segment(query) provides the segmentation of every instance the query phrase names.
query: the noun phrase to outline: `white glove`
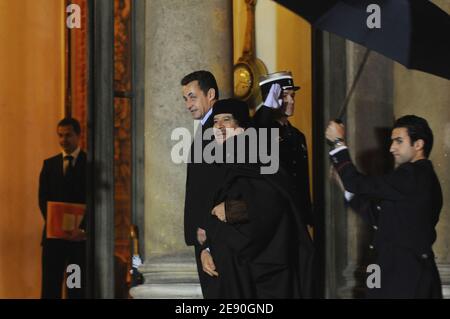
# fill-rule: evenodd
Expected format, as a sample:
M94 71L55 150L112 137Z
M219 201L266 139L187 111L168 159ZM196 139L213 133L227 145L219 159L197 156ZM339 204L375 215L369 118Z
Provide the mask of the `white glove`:
M280 99L281 90L281 86L277 83L273 84L272 85L264 103L265 106L276 109L280 108L282 104L282 99Z
M138 256L140 255L133 255L132 260L132 267L137 269L141 264L142 266L142 261L140 257Z

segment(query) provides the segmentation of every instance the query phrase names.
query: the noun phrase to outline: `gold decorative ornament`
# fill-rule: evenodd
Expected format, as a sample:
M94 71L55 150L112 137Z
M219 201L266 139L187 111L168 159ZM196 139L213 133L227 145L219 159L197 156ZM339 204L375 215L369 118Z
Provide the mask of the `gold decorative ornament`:
M255 56L255 10L256 0L245 0L247 7L247 20L245 37L243 53L234 66L234 96L238 99L245 101L251 109L254 109L262 100L258 83L259 77L267 73L267 69L262 61Z
M248 64L243 62L239 62L234 67L234 91L235 97L239 99L244 100L249 97L254 83L253 72Z

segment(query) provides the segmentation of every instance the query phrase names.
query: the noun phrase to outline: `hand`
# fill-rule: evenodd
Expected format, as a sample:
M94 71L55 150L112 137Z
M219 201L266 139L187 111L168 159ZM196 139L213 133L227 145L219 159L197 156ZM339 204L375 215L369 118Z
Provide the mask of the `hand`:
M278 83L274 84L273 83L268 94L263 104L268 107L276 109L280 108L282 104L282 98L280 101L281 87Z
M225 207L225 203L223 202L214 207L211 213L211 214L216 216L217 218L223 222L226 222Z
M334 181L339 187L342 191L343 193L345 190L342 180L334 167L335 166L330 166L330 179Z
M337 139L344 139L345 133L345 128L343 124L339 124L333 121L330 121L326 130L326 137L329 141L333 142Z
M205 242L207 238L206 233L207 232L203 229L202 228L198 228L197 231L197 239L200 245L203 245Z
M220 275L216 272L216 268L211 255L208 250L204 249L201 253L201 256L200 256L202 264L203 271L205 272L212 277L216 276L217 277Z
M77 241L75 242L82 241L86 240L86 234L84 230L80 229L76 228L78 229L72 230L74 231L69 232L69 236L68 240L73 241Z
M138 256L140 255L133 255L132 258L132 267L137 269L141 264L142 266L142 261L140 257Z

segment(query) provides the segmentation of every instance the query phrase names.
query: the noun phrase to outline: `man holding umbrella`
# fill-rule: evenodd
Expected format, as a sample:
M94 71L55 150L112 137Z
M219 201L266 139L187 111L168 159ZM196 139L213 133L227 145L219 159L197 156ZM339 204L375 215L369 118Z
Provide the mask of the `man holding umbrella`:
M397 119L392 130L390 151L394 157L396 166L393 172L384 176L366 176L360 173L352 162L344 140L345 130L344 125L331 121L326 131L326 138L336 146L330 153L330 158L338 175L335 176L345 192L345 196L350 205L374 230L373 242L369 247L370 254L373 258L373 265L379 266L379 286L367 290L367 298L442 298L441 282L434 258L432 246L436 239L436 226L442 206L442 191L432 164L428 157L433 147L433 134L425 119L412 115L408 115Z

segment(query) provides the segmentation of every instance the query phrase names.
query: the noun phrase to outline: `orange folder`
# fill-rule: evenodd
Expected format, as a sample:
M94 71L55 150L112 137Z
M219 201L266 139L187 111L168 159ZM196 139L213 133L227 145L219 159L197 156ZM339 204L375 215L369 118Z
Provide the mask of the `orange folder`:
M49 201L47 204L47 238L62 239L68 239L71 231L78 229L83 218L85 213L85 209L86 205L82 204L69 203L63 202L56 202Z

